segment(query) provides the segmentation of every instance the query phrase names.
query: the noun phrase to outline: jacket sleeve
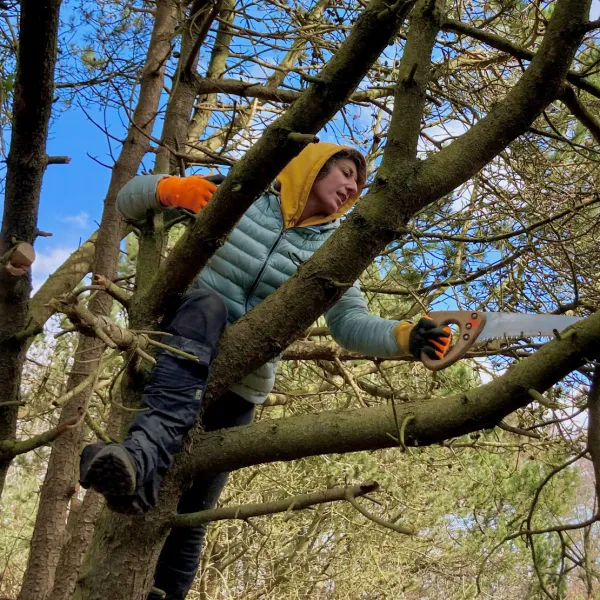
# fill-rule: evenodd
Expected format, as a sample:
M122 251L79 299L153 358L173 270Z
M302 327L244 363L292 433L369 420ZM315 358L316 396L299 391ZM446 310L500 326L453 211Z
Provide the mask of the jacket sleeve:
M159 181L165 177L164 173L155 175L146 175L136 176L125 185L118 193L116 205L117 209L125 220L139 221L144 219L148 210L160 211L169 209L160 205L157 195L157 186Z
M399 321L385 319L369 314L367 305L356 283L338 301L334 306L325 313L325 319L334 340L347 350L355 351L372 356L383 357L392 357L401 355L392 331Z

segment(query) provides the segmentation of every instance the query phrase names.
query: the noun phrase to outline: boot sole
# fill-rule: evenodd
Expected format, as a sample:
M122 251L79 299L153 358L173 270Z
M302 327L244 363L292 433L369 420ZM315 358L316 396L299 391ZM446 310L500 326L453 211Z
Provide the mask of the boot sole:
M87 477L91 487L102 495L119 496L126 496L134 494L136 487L136 469L126 450L115 445L113 446L108 446L99 452L90 465Z

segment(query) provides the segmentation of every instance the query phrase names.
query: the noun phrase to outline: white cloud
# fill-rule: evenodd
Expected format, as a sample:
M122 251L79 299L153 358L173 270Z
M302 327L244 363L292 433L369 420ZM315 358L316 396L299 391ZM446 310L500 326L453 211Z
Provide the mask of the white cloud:
M34 294L45 281L58 267L62 265L75 249L75 248L68 249L63 247L52 248L49 254L36 252L36 257L32 267L32 276L33 292Z
M89 214L83 211L82 211L76 215L69 215L62 218L61 219L62 222L72 223L78 227L83 228L88 227L89 219Z

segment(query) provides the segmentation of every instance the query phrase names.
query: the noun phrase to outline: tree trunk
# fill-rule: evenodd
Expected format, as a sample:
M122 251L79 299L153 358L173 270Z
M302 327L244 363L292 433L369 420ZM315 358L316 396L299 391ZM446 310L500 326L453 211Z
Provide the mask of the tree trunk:
M174 9L171 2L164 0L157 7L155 22L141 83L139 103L121 153L114 166L104 206L103 216L96 241L94 274L113 278L118 262L120 241L122 237L123 222L116 209L116 198L119 190L135 175L141 161L148 149L148 138L153 126L163 85L166 58L170 52L170 40L175 27ZM64 538L65 520L68 504L78 477L78 463L84 425L72 428L56 441L51 454L47 473L42 487L28 564L19 598L23 600L44 600L53 586L54 576L61 552L61 542ZM98 367L105 345L98 340L80 335L75 360L67 388L73 389ZM93 389L92 385L72 398L62 411L60 419L61 424L86 409ZM112 297L100 292L90 301L89 308L94 314L108 314L112 305Z
M190 9L190 14L187 22L183 30L180 56L174 81L173 91L168 103L162 135L162 142L165 146L164 151L157 156L155 172L162 173L175 173L180 162L168 149L185 152L187 130L189 125L190 118L197 93L195 76L199 50L205 39L210 27L219 14L224 0L217 0L213 3L209 0L196 0Z
M94 527L98 517L104 505L103 497L90 489L86 494L73 519L70 514L67 529L67 536L61 550L60 558L56 570L56 574L53 587L46 600L71 600L85 554L92 538Z
M131 517L105 511L99 521L72 600L145 600L153 582L154 568L168 531L163 524L164 519L175 512L180 492L178 487L172 486L162 494L164 498L160 508L140 517Z
M56 63L60 0L22 0L21 7L16 81L14 91L13 113L10 152L8 156L4 212L0 237L0 256L4 256L17 242L22 241L33 244L37 234L37 221L39 200L43 174L47 164L46 145L54 88L54 69ZM14 336L27 327L28 305L31 284L29 274L18 276L12 275L0 265L0 397L3 402L18 401L22 368L25 356L25 340ZM15 439L18 409L17 405L0 407L0 440ZM9 461L0 465L0 494L3 487Z

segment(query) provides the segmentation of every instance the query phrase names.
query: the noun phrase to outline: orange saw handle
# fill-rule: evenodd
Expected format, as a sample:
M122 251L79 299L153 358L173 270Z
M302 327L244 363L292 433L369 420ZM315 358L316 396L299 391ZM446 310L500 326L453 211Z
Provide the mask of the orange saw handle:
M459 335L457 339L446 354L442 359L432 359L423 352L421 355L421 361L425 367L432 371L438 371L446 368L463 358L467 351L474 343L482 331L486 323L486 319L485 314L481 312L461 311L433 311L426 315L432 319L436 325L441 326L453 324L458 326L459 330Z

